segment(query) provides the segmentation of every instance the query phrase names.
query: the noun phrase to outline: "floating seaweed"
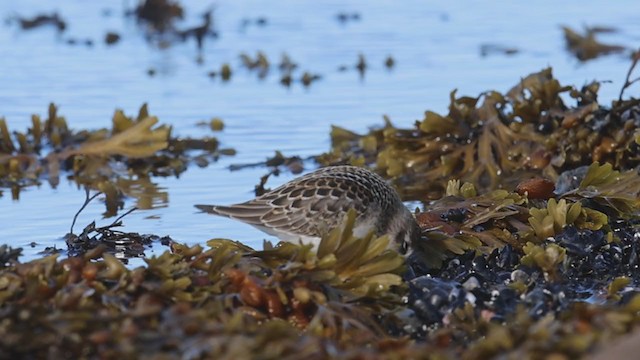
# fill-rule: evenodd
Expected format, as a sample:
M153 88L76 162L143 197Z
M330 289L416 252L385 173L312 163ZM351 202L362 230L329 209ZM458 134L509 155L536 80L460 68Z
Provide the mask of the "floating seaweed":
M104 40L105 44L110 45L114 45L121 40L121 35L115 32L111 32L111 31L105 34Z
M360 13L356 12L346 12L342 11L335 15L335 17L340 24L345 24L349 22L357 22L361 20L361 16Z
M85 202L81 207L74 217L69 233L63 236L68 248L66 252L68 256L79 256L100 247L112 254L126 263L129 258L140 257L145 257L144 251L154 242L159 242L166 246L172 244L172 239L167 236L161 237L154 235L143 235L133 232L125 232L113 229L123 226L121 219L138 208L132 208L119 217L109 225L97 227L95 221L87 225L80 234L75 235L73 229L78 216L87 205L101 193L97 193L90 197L87 189Z
M517 48L504 45L487 43L480 46L480 53L482 57L486 57L492 55L498 54L502 55L511 56L519 53L521 51Z
M218 37L218 32L214 29L213 8L208 9L201 14L202 20L202 24L187 28L178 28L177 21L185 17L186 11L179 1L163 0L146 0L140 2L136 8L128 12L128 14L134 16L138 22L145 25L146 35L147 40L155 42L160 47L166 47L171 45L176 42L184 42L190 39L194 39L196 43L198 51L201 52L206 39L214 39ZM199 61L202 61L202 54L199 54Z
M256 71L258 75L258 78L263 79L268 75L271 65L266 55L262 51L258 51L255 58L253 58L249 55L245 53L240 53L240 58L242 65L251 71Z
M387 56L384 62L384 64L387 69L391 69L395 67L396 61L390 54L389 56Z
M9 262L16 262L21 254L22 250L21 248L14 249L4 243L3 245L0 245L0 268L3 268L7 266Z
M153 176L177 176L188 168L190 163L196 162L202 167L222 156L234 155L233 149L220 149L218 140L212 136L199 139L173 137L169 125L156 126L159 119L148 114L147 106L143 104L136 118L128 117L118 109L113 116L111 129L73 131L69 129L65 118L58 115L56 106L51 103L47 119L42 121L38 115L32 115L32 126L24 133L10 133L5 120L0 118L0 187L11 188L16 199L22 187L37 185L44 179L54 187L58 184L61 171L67 172L70 179L81 185L104 193L107 211L105 216L114 216L122 205L122 197L126 195L137 198L137 208L146 209L167 204L168 194L152 182ZM126 172L119 170L117 164L125 164ZM194 155L195 150L202 153Z
M156 29L160 31L164 31L173 27L174 20L182 19L184 15L184 10L178 1L162 0L146 0L138 5L133 12L138 19L148 23Z
M563 30L567 48L579 61L586 61L605 55L623 52L627 50L624 46L605 44L596 39L596 35L600 33L611 32L615 32L615 29L611 28L595 27L589 27L585 28L584 34L581 34L564 25Z
M258 16L260 17L252 18L244 18L241 20L240 27L242 31L246 31L247 28L251 26L259 27L263 27L267 26L269 22L267 18L263 16Z
M64 32L67 26L66 22L56 11L50 15L42 14L37 15L32 18L16 17L16 19L20 25L23 30L30 30L49 25L54 26L58 32Z

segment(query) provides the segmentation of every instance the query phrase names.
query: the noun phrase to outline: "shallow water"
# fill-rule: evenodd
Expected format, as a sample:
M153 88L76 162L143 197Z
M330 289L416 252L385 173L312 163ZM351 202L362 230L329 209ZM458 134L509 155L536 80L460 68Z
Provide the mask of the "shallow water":
M153 180L170 195L167 206L132 213L125 218L125 231L166 235L190 244L201 243L212 237L229 237L259 247L267 236L249 226L196 212L195 203L232 203L249 199L265 168L252 168L229 173L228 165L261 161L278 149L286 155L309 156L328 150L330 125L335 124L360 132L379 124L385 113L398 125L409 126L427 110L446 112L450 90L458 88L458 94L475 96L486 90L506 91L522 77L550 65L561 83L581 85L594 79L612 81L603 84L600 94L603 105L617 96L630 62L624 54L607 56L582 64L565 52L561 24L580 30L585 25L615 26L619 32L599 36L602 41L638 48L640 41L640 23L635 1L617 1L615 6L599 1L537 2L419 1L392 2L388 1L217 1L214 17L219 39L205 42L202 65L197 63L198 52L193 41L161 49L148 44L136 23L122 15L127 2L65 0L52 5L32 0L0 3L0 17L27 16L57 10L69 25L61 36L49 27L24 32L14 24L3 23L0 33L1 72L0 113L14 130L25 130L33 113L45 114L49 101L60 105L60 112L74 129L108 127L115 107L134 115L141 104L147 101L151 113L174 126L174 134L201 136L204 130L195 123L217 116L225 120L225 131L216 134L224 147L233 147L239 152L233 157L226 157L204 169L193 167L177 178L158 178ZM49 246L67 248L61 237L68 231L72 218L84 200L84 191L63 180L55 190L47 184L22 190L16 202L6 190L0 198L0 243L24 247L28 259ZM277 70L263 80L240 66L238 56L242 51L252 55L260 49L276 64L284 51L302 68L324 77L307 89L296 83L288 89L280 85ZM81 214L75 231L94 220L103 226L113 220L100 218L104 205L95 201ZM182 2L187 12L184 27L199 24L199 15L210 5L196 0ZM519 48L519 54L480 56L481 44L495 44ZM235 70L228 84L205 75L227 61ZM354 66L359 53L365 54L369 67L363 80L356 71L338 72L339 65ZM361 20L342 24L335 19L339 11L360 13ZM242 28L242 19L261 17L268 19L267 26ZM107 31L117 31L123 39L114 46L104 45L103 38ZM67 45L66 38L93 39L95 46ZM270 179L268 186L274 187L292 178L289 173ZM382 64L389 54L396 60L396 67L389 72ZM146 74L150 67L158 72L153 78Z

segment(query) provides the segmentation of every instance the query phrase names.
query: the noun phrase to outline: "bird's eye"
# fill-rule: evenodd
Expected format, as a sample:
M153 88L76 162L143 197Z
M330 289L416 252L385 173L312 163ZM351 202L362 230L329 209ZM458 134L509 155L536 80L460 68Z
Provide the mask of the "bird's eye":
M406 254L409 245L405 238L406 232L404 231L400 231L396 236L396 240L395 238L396 243L399 243L400 251L401 254Z
M405 254L407 253L409 249L409 245L407 241L402 241L401 250L401 254Z

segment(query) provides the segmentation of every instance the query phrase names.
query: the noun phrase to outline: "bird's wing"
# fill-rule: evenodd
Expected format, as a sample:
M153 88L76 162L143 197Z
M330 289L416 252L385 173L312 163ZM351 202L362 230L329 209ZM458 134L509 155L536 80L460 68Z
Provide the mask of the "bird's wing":
M358 193L347 187L348 183L341 184L341 179L331 179L338 182L321 181L324 179L302 177L299 181L286 184L255 199L243 203L227 206L205 205L196 205L197 208L206 212L239 220L257 227L264 231L268 228L284 232L310 236L319 236L327 230L339 225L347 211L352 207L362 207L362 201L354 201L353 195ZM340 185L344 185L341 189Z
M266 212L270 210L270 207L266 206L260 206L247 202L248 203L237 204L228 206L214 205L195 205L196 208L208 213L231 218L239 220L250 224L257 225L263 224L260 219Z

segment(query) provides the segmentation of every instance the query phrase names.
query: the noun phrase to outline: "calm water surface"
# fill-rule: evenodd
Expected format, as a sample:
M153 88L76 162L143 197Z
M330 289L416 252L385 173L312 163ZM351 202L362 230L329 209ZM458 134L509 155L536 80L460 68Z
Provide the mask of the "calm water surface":
M605 103L616 98L629 63L625 56L613 55L581 64L565 51L560 25L581 29L585 25L614 26L619 32L601 36L602 41L640 47L640 12L636 0L607 3L600 1L564 1L560 7L556 1L513 2L449 1L217 1L214 18L220 38L204 44L202 65L197 63L198 52L193 41L160 50L146 42L142 31L132 20L121 16L129 2L64 0L54 2L28 1L0 1L0 17L6 19L17 14L27 16L57 10L68 23L68 30L59 36L51 27L22 32L15 24L2 23L0 34L0 115L7 119L11 129L24 131L33 113L45 114L49 102L56 103L72 128L108 128L115 107L134 115L141 104L147 101L151 112L174 127L174 134L200 136L204 133L195 123L217 116L225 120L225 131L215 134L225 147L233 147L239 152L204 169L193 167L177 178L154 179L170 195L167 206L133 213L125 218L125 231L166 235L189 244L202 243L211 237L228 237L259 247L266 235L244 224L195 212L194 203L234 203L253 197L253 187L267 170L261 167L229 173L227 167L231 164L261 161L278 149L286 155L309 156L328 150L330 124L337 124L359 132L379 124L385 113L398 125L409 126L427 110L446 112L450 90L458 88L458 93L475 96L488 89L506 91L521 77L550 65L562 83L581 85L594 79L612 81L602 85L601 98ZM0 242L24 247L28 259L47 246L67 247L61 238L68 230L72 218L84 199L84 191L63 180L56 190L45 184L23 190L18 201L12 200L8 191L0 198ZM284 51L303 69L324 76L307 90L297 83L288 89L280 85L277 70L263 80L240 66L238 56L242 52L253 54L260 49L276 64ZM101 217L104 205L95 201L81 215L76 230L93 220L104 226L112 221ZM195 0L182 2L188 13L182 25L191 26L200 23L199 16L211 4ZM480 56L481 44L495 44L519 48L519 54ZM232 80L226 84L205 75L227 61L234 69ZM354 66L359 53L365 54L369 67L364 80L354 71L338 72L339 65ZM359 13L362 20L341 24L335 19L338 12ZM265 27L241 27L242 19L264 17L269 21ZM108 30L122 34L122 40L114 46L105 45L102 39ZM94 47L67 45L68 37L94 39ZM396 67L389 72L382 64L388 55L395 57ZM271 179L268 185L274 187L293 177L287 174ZM146 75L149 67L158 70L155 77Z

